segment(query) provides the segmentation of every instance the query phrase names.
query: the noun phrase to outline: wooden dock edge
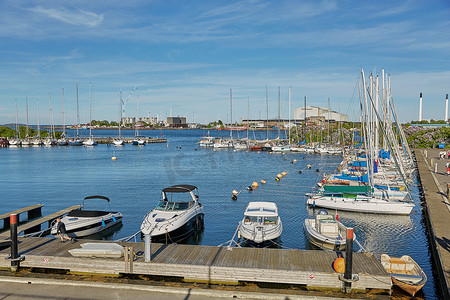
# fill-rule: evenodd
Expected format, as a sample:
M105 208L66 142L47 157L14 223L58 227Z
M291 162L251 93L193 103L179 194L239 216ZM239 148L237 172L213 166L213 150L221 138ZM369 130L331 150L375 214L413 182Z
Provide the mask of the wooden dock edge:
M421 149L414 149L413 153L416 162L418 174L417 175L419 183L419 190L420 196L423 200L424 205L422 206L425 223L428 233L428 238L430 243L430 247L431 256L433 261L436 266L436 270L438 282L440 293L445 299L450 299L449 283L447 281L447 277L444 271L444 267L439 249L436 244L435 236L435 232L432 219L429 210L427 206L427 200L424 191L432 187L425 187L422 182L422 177L428 172L432 175L432 171ZM433 180L436 185L437 189L442 192L439 182L438 182L434 176ZM419 160L424 160L425 166L419 161ZM416 155L418 151L420 154Z
M235 268L203 265L193 265L139 262L133 261L133 274L138 275L147 275L165 277L178 277L185 281L195 281L213 284L228 284L235 285L241 282L247 282L300 285L310 289L317 289L338 290L342 289L342 281L338 280L339 273L329 273L309 271L287 271L279 272L266 269L248 268L243 268L239 269ZM25 252L26 259L21 263L21 267L66 270L71 273L84 274L96 274L106 276L116 276L122 274L127 274L124 261L108 259L93 258L62 257L27 255ZM365 291L369 289L388 291L390 294L392 285L390 276L377 276L359 273L359 280L352 284L352 290L359 291ZM0 256L0 268L9 269L9 262Z

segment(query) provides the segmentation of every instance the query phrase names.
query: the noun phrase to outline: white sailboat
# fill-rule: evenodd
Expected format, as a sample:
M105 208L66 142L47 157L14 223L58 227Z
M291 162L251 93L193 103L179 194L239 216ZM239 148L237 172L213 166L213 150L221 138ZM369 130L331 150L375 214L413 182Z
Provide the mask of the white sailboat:
M122 105L123 101L122 96L122 91L120 91L119 102L118 101L119 107L119 116L118 133L118 138L116 138L113 140L113 144L116 146L122 146L126 143L125 142L121 137L122 116Z
M48 147L53 146L57 144L57 142L55 138L55 132L53 115L51 98L51 94L49 94L50 111L51 119L51 127L49 135L44 141L43 144Z
M132 144L135 145L140 145L142 146L146 144L146 140L144 136L139 135L139 126L141 126L136 123L139 122L139 96L138 94L137 105L137 119L135 125L135 137L132 141Z
M42 144L42 140L40 134L40 130L39 113L39 103L37 98L37 135L33 140L32 142L33 146L41 146Z
M16 119L15 129L16 135L16 136L12 138L8 139L9 145L15 147L17 147L21 145L21 141L19 138L18 120L18 112L17 105L17 101L15 98Z
M26 96L26 132L25 137L22 141L22 145L23 147L27 147L32 145L32 142L29 136L29 126L28 109L28 101Z
M92 110L92 90L92 86L90 82L90 91L89 95L90 103L90 113L89 120L90 118L89 125L89 138L82 143L86 146L94 146L98 145L98 142L93 138L92 131L92 114L91 116Z
M76 104L77 118L76 133L76 137L73 139L69 141L69 145L72 146L81 146L83 145L83 141L81 139L78 134L79 134L80 121L79 116L79 112L78 93L78 84L76 84Z
M64 98L64 88L62 88L62 106L63 110L62 115L63 113L63 131L61 136L60 139L57 140L57 145L60 146L68 146L68 141L65 136L66 136L65 119L65 115Z

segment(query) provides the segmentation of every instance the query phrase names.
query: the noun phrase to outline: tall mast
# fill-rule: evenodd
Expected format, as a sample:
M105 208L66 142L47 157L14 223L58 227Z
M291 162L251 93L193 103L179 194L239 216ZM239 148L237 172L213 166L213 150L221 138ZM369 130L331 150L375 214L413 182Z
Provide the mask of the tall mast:
M76 82L76 102L77 106L76 104L77 114L77 127L76 136L78 139L79 131L80 122L79 117L79 113L78 96L78 85Z
M267 124L266 124L267 126L267 140L269 140L269 119L268 104L268 94L267 83L266 86L266 106L267 120L266 118Z
M65 137L65 114L64 99L64 88L62 88L62 101L63 117L63 132L62 137Z
M306 111L306 95L304 98L304 121L303 132L303 136L305 140L305 135L304 131L306 127L307 122L306 121L307 116Z
M27 139L29 135L28 130L29 121L28 116L28 101L26 96L26 121L27 119L26 128L26 137Z
M122 114L121 102L122 96L122 90L120 90L119 99L118 97L119 104L118 102L119 112L119 140L121 137L121 130Z
M92 107L91 104L91 92L92 86L90 81L89 99L90 101L90 112L89 119L90 139L92 135L91 130L92 126L91 122L92 124L91 108Z
M249 137L249 96L248 98L248 106L247 121L247 144L249 141L248 142Z
M18 112L17 103L17 99L15 99L15 103L16 115L16 125L15 123L16 136L17 140L19 138L18 123Z
M51 93L49 93L50 112L51 116L51 138L54 139L55 137L54 127L54 123L52 107L51 97Z
M232 110L232 90L230 87L230 124L231 122L230 131L230 138L232 141L232 131L233 125Z
M278 125L277 123L278 131L278 139L280 139L280 110L281 104L280 91L280 87L278 87Z
M331 111L330 103L330 99L328 96L328 117L327 132L328 130L327 134L328 134L327 138L327 142L330 143L330 127Z
M37 137L40 138L40 129L39 114L39 103L37 98L37 128L38 132Z
M290 127L291 123L290 124L291 120L291 91L291 87L289 87L289 107L288 112L289 110L289 115L288 120L289 124L288 128L289 132L288 139L289 137L289 144L291 144L291 125Z

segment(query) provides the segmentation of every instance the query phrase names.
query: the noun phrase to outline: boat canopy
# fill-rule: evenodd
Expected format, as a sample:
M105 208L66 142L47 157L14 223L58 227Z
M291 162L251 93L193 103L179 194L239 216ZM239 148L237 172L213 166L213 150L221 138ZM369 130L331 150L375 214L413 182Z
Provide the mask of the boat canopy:
M247 216L278 216L278 212L277 207L275 203L269 202L250 202L248 205L246 210L244 214Z
M107 197L99 195L92 195L94 196L89 196L84 198L84 200L95 199L102 199L107 201L110 202L110 199Z
M179 193L183 193L190 192L196 189L197 189L197 187L192 185L173 185L175 186L168 187L162 190L162 192Z

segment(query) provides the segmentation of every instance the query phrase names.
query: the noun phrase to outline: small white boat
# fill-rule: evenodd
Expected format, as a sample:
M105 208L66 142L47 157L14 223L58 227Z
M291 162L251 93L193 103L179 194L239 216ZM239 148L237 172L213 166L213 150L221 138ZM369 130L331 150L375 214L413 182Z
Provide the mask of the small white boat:
M141 136L137 136L132 140L132 144L135 145L145 145L146 143L145 137Z
M35 146L41 146L43 143L41 139L39 138L35 138L34 140L33 138L32 145Z
M116 243L80 243L81 248L72 249L67 251L73 256L78 257L91 257L112 258L119 258L123 257L124 253L124 247Z
M283 228L281 220L278 214L278 209L275 203L271 202L250 202L245 210L243 219L239 224L238 233L245 243L261 245L264 244L276 244L282 233Z
M278 145L276 146L272 146L272 151L277 152L284 152L291 151L291 146L289 145Z
M315 219L305 219L304 224L304 230L310 242L317 247L324 249L335 250L340 251L345 250L346 246L346 233L347 227L337 220L335 216L331 215L330 216L326 210L321 209L317 215Z
M162 190L161 199L155 209L150 211L145 217L141 225L141 236L150 235L153 242L161 242L168 243L181 242L195 232L203 230L204 220L203 206L199 203L197 186L189 185L175 185Z
M425 273L421 267L408 255L404 255L399 258L395 257L391 257L386 254L381 254L381 263L388 273L390 273L393 283L414 297L415 294L424 286L427 281L427 277Z
M214 141L216 138L214 137L206 136L199 140L199 143L200 147L213 147L214 145Z
M57 141L51 138L46 138L43 143L44 145L44 146L48 147L57 145Z
M14 147L15 146L19 146L21 145L21 141L20 139L12 138L10 139L8 139L9 145Z
M232 148L233 146L233 141L229 140L221 139L223 140L219 140L214 143L214 148Z
M119 212L91 210L87 210L83 209L85 200L97 199L106 200L109 206L110 199L104 196L95 195L84 198L81 208L70 212L60 220L65 224L67 234L70 237L84 237L99 233L113 226L122 222L123 215ZM52 225L51 234L53 235L57 235L57 226L56 222Z

